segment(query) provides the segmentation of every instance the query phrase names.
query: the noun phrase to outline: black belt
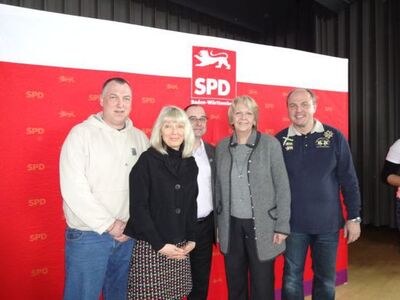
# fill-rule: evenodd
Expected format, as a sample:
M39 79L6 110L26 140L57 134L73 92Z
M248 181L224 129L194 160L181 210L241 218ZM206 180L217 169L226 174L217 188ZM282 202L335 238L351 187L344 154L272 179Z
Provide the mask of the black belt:
M208 219L211 215L212 217L213 212L211 212L208 216L199 218L197 218L197 223L201 223Z

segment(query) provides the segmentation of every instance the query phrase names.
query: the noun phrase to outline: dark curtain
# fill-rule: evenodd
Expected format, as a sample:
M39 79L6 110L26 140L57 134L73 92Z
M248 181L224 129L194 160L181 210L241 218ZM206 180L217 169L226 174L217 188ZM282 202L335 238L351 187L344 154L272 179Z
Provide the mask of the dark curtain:
M311 0L218 0L212 1L178 0L10 0L0 0L1 3L48 11L123 22L190 33L221 37L315 52L349 59L349 72L350 101L349 105L350 143L361 187L363 203L363 211L362 216L366 224L394 226L394 189L387 186L380 181L380 172L389 146L400 137L400 123L398 117L400 113L400 77L400 0L346 0L341 3L352 3L340 12L332 12ZM223 9L224 5L229 5L229 13ZM212 3L207 9L204 8L205 3Z
M381 181L380 174L388 149L393 142L400 138L399 106L400 96L400 0L362 0L354 2L345 10L336 15L324 16L316 15L316 28L315 51L319 53L349 58L350 121L350 142L357 171L359 178L363 201L363 219L366 224L395 226L394 219L394 189L386 185Z

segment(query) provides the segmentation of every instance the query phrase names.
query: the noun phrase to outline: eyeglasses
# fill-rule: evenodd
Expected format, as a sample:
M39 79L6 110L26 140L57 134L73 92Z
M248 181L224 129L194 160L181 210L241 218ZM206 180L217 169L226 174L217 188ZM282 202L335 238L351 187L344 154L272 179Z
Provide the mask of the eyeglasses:
M204 123L206 122L208 118L205 116L201 116L203 117L198 118L194 116L190 116L192 117L189 117L190 122L192 123L201 122L199 123Z

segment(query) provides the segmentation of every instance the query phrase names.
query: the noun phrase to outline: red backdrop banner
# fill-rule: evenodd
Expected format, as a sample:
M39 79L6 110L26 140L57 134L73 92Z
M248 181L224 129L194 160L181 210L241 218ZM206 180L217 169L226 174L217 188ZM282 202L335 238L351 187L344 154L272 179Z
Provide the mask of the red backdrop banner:
M0 51L0 88L2 92L0 132L2 137L0 150L1 164L0 173L1 211L0 226L3 238L0 254L2 271L0 277L0 299L61 299L64 279L64 237L65 223L59 186L58 163L61 146L69 130L92 114L100 111L99 94L102 83L111 76L125 77L133 86L133 105L131 117L135 125L149 135L161 107L170 104L184 107L191 103L203 103L209 118L206 140L214 144L232 132L227 121L227 107L235 95L251 95L259 104L259 131L273 135L289 125L285 102L286 94L296 85L314 89L318 98L317 118L347 134L348 122L347 61L298 51L219 39L174 33L125 24L59 15L0 5L0 38L2 45ZM136 43L127 46L130 51L109 53L98 51L93 39L88 44L78 36L83 32L95 34L102 27L102 33L96 41L103 42L108 30L117 34L124 30ZM214 251L209 299L226 299L226 286L222 256L216 247ZM337 284L347 282L347 248L345 240L341 237L337 265ZM278 300L281 283L283 259L279 256L276 262L276 287ZM207 51L209 55L218 53L226 59L203 62L201 50ZM78 35L60 34L62 26L72 27L80 23ZM310 260L308 258L305 276L306 291L311 285ZM79 42L81 53L71 48L61 49L67 38L69 45ZM161 47L155 40L166 47L156 56L152 56L153 47ZM167 34L170 45L162 44Z

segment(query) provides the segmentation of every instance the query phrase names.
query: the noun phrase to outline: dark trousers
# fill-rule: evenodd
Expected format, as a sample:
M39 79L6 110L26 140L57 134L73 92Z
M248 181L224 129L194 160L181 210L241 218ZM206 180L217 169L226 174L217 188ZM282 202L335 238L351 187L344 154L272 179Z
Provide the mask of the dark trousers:
M225 257L225 265L228 288L229 300L245 300L249 299L249 293L251 300L274 300L274 265L275 259L264 261L259 261L257 253L254 226L254 221L251 219L239 219L231 216L229 249ZM249 289L249 281L250 283L250 292Z
M400 231L400 198L396 198L395 208L396 210L396 221L398 230Z
M211 265L212 253L212 249L214 238L214 221L213 212L202 221L197 223L196 234L196 247L190 254L193 287L191 292L188 297L189 300L206 300L207 298Z

